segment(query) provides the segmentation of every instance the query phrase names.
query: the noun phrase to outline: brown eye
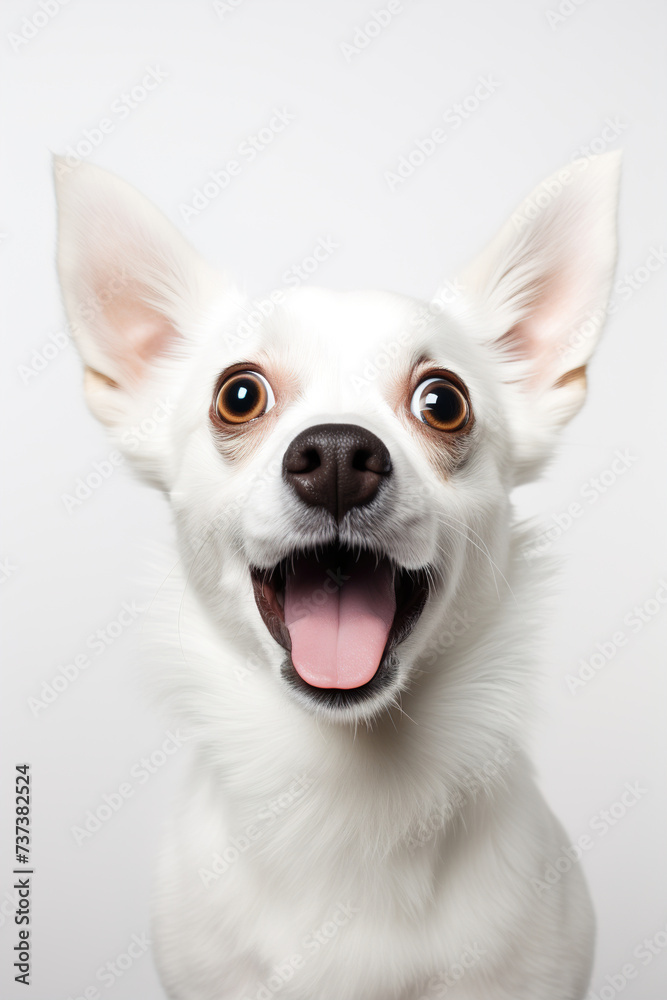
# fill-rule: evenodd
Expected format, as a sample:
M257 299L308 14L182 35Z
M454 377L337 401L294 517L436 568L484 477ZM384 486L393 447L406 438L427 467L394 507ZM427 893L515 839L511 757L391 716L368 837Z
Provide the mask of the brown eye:
M467 399L459 387L444 377L429 377L421 382L413 394L410 408L413 415L436 430L447 432L457 431L468 423L470 413Z
M246 423L263 415L275 404L275 398L271 386L265 378L257 372L249 371L241 371L233 374L226 379L219 391L216 402L217 413L224 422L232 424Z

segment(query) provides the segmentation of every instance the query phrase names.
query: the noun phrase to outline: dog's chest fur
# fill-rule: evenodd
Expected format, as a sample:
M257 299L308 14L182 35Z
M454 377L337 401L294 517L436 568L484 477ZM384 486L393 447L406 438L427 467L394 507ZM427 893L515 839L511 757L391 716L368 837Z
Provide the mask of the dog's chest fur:
M175 664L194 666L201 657L230 681L216 689L215 719L202 726L186 792L169 827L160 863L154 925L158 961L164 981L175 1000L215 1000L219 997L261 998L272 983L289 1000L332 1000L357 994L373 1000L414 1000L441 995L444 987L462 1000L568 1000L586 987L593 922L588 892L576 867L543 899L533 886L544 876L544 857L558 857L567 838L537 790L516 729L517 699L498 717L491 740L483 703L464 714L461 699L473 696L454 680L469 658L489 657L489 677L511 684L523 662L527 700L541 606L538 572L516 556L508 601L480 620L447 650L448 683L439 672L428 671L419 687L403 696L403 711L354 731L304 722L260 669L220 671L220 667L248 663L248 649L242 638L217 647L207 617L192 594L184 610L178 579L158 618L163 673L165 638L173 640L173 680L184 681ZM170 601L180 605L178 636L168 625ZM522 636L521 619L533 622L533 637ZM203 702L196 716L205 721L208 712ZM569 955L566 967L554 956ZM204 690L190 695L206 699Z

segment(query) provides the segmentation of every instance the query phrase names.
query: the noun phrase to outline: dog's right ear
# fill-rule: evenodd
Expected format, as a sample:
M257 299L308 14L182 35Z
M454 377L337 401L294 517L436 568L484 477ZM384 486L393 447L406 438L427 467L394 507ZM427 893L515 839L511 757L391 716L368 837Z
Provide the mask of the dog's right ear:
M620 167L618 151L575 162L545 180L522 204L496 238L462 276L462 284L481 307L480 335L495 353L507 391L505 399L514 438L516 483L533 478L553 452L558 431L577 413L585 400L587 367L603 327L616 259L616 221Z
M62 158L54 158L54 171L58 208L58 270L65 305L73 336L85 364L85 392L90 409L108 427L120 429L141 412L142 397L157 375L163 374L169 361L189 354L205 302L222 293L222 280L161 213L130 185L103 169L83 163L71 168Z

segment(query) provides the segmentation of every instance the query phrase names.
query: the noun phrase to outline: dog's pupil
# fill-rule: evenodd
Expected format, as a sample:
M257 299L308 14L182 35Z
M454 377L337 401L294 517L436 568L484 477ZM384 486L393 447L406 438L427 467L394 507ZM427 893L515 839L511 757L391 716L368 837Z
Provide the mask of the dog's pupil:
M430 415L433 420L439 424L446 426L457 424L463 416L463 405L459 394L455 388L447 383L432 383L427 388L422 400L422 406Z
M252 411L257 405L259 401L259 388L255 380L246 377L242 377L237 380L230 386L229 399L228 405L232 411L238 414L243 414Z

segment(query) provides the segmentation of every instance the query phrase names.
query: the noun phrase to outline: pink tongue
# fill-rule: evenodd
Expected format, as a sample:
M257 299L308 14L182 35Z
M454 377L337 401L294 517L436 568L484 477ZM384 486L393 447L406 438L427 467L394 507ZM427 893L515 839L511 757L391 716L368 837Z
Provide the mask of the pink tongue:
M299 560L287 577L285 592L284 613L291 640L293 665L303 680L315 687L349 689L361 686L371 680L379 666L396 610L392 569L385 559L377 567L374 557L363 555L359 561L349 566L341 577L338 567L327 571L327 563L305 558Z

